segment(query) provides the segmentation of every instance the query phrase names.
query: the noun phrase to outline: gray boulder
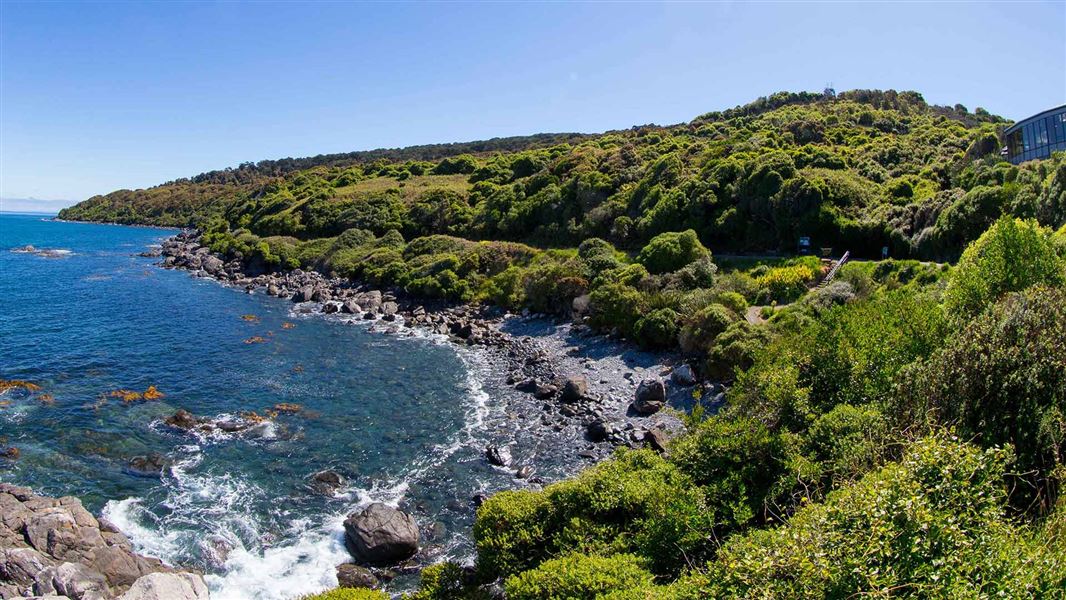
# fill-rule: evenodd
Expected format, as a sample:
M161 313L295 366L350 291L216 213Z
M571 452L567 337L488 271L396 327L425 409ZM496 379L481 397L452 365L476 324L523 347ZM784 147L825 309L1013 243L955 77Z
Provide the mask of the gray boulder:
M216 257L208 255L203 258L201 262L201 267L205 271L213 275L217 274L222 270L224 265L223 261Z
M497 446L489 446L486 450L486 457L490 463L496 466L503 467L507 466L511 461L510 449L505 446L501 447Z
M361 512L351 514L344 522L346 541L349 549L355 557L371 564L391 564L410 558L418 551L419 537L418 528L413 517L407 513L381 503L373 503Z
M634 411L642 415L648 415L656 413L664 406L666 398L665 390L665 386L661 380L657 379L645 379L638 386L633 404Z
M209 591L202 577L192 573L153 573L140 578L117 600L207 600L209 596Z

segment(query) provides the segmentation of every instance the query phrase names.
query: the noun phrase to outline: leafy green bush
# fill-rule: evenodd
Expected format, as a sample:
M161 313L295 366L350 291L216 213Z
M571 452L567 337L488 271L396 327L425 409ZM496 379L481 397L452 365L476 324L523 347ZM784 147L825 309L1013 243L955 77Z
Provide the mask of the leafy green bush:
M1003 217L966 249L952 275L945 292L945 307L951 315L964 322L979 313L1005 293L1022 290L1033 285L1061 285L1066 277L1063 262L1050 238L1050 232L1034 222Z
M682 350L689 353L694 353L704 351L709 347L716 337L725 331L731 324L737 320L737 315L721 304L713 303L701 309L691 316L685 319L678 339Z
M668 348L677 343L678 321L678 313L668 308L664 308L655 310L640 318L635 325L634 332L635 339L641 344L650 348Z
M709 256L709 251L701 244L695 231L690 229L682 232L668 232L657 235L641 250L636 259L639 263L643 265L653 274L659 274L675 271L699 259Z
M590 295L591 321L594 326L606 329L616 327L628 335L632 335L634 326L646 311L646 307L643 295L635 289L620 283L609 283L594 289Z
M747 370L754 364L757 354L769 343L771 336L767 327L752 325L746 321L742 320L731 324L720 334L716 337L707 352L705 371L711 378L730 382L737 371Z
M542 600L548 598L583 600L593 600L606 593L617 590L628 590L650 587L653 578L652 574L643 568L639 558L630 554L619 554L607 557L577 554L571 554L546 562L534 569L510 577L506 582L505 591L510 600Z
M766 273L756 278L755 283L758 289L758 300L763 303L768 303L772 302L785 303L793 302L803 296L815 279L815 272L809 267L805 265L795 265L769 269Z

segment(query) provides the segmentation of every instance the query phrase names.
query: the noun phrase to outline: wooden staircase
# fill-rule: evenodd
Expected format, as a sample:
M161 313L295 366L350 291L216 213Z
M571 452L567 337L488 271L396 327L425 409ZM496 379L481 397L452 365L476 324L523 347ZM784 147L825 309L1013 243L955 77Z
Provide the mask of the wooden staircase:
M845 251L841 258L834 263L830 270L818 285L817 288L823 288L832 282L841 266L846 263L850 256L850 251Z

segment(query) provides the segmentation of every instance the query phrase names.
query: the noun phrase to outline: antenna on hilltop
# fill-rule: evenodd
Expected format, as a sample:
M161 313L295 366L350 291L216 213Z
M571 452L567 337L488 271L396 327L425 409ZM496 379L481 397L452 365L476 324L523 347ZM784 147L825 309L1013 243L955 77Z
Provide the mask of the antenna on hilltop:
M823 95L828 98L833 98L837 95L832 82L828 82L823 91Z

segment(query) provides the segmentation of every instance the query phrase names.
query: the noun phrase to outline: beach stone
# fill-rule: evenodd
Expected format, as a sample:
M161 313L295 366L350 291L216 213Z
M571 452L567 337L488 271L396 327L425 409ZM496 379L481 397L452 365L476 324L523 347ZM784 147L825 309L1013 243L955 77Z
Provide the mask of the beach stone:
M117 600L205 600L209 598L209 591L202 577L192 573L153 573L140 578Z
M586 397L588 389L588 384L587 379L583 376L574 376L566 378L564 385L563 383L561 400L570 403L577 402Z
M633 403L633 407L640 415L647 415L656 413L664 406L666 398L665 390L665 386L661 380L657 379L644 379L638 386L635 395L635 399Z
M359 304L358 304L353 300L348 300L343 303L341 308L342 312L348 314L362 314L363 311Z
M667 445L668 437L665 431L657 427L645 431L642 439L645 446L651 448L657 452L664 453L667 451Z
M361 512L351 514L344 522L346 541L353 556L371 564L388 564L398 562L411 557L418 551L419 535L417 524L411 515L382 503L373 503Z
M683 364L673 369L671 374L671 378L673 382L683 386L689 386L694 385L697 381L696 376L691 366L687 364Z
M597 419L588 424L586 431L586 435L589 440L595 442L601 442L607 439L613 432L613 428L607 422L602 419Z
M399 309L397 302L389 301L385 302L381 305L381 311L383 315L390 316L395 315Z
M336 567L336 573L338 581L338 586L344 588L368 588L372 589L378 586L379 581L372 571L362 566L351 563L344 563Z

